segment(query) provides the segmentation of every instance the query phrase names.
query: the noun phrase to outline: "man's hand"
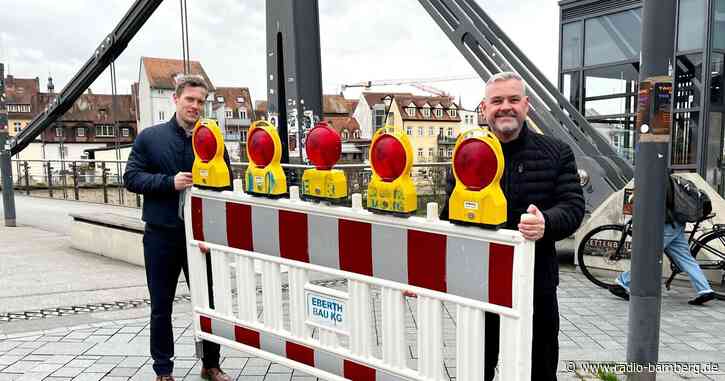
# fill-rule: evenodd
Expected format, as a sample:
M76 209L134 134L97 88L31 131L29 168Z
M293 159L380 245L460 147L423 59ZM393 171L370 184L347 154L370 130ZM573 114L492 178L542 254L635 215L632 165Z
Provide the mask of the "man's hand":
M545 219L543 213L533 204L527 208L527 214L522 215L520 223L518 225L518 229L526 239L536 241L540 239L544 236L545 226Z
M190 187L193 185L192 174L189 172L179 172L174 178L174 186L177 191L180 191Z

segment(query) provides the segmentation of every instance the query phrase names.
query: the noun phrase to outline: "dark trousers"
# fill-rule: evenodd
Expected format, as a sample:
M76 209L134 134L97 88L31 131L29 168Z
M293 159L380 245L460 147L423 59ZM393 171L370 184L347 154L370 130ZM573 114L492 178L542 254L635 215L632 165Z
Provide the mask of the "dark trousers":
M558 362L559 346L558 342L559 322L558 302L555 290L551 292L534 293L533 314L532 365L531 374L532 381L557 381L556 373ZM490 313L485 313L485 351L484 380L489 381L494 379L496 365L498 361L499 349L499 335L500 321L498 315Z
M151 303L150 334L150 352L154 361L153 368L157 375L170 375L173 369L174 339L171 320L173 303L180 274L183 269L188 286L188 268L184 228L174 229L152 226L147 224L143 239L146 273ZM207 368L219 367L219 356L220 346L214 343L203 341L203 348L204 356L202 360L203 366Z

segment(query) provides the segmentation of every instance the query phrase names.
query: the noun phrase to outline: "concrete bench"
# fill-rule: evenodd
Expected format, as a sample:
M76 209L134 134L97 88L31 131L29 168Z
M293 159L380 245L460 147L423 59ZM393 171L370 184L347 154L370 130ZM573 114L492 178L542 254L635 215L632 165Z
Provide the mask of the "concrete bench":
M71 233L72 247L81 250L123 261L140 266L144 266L143 246L142 241L145 223L138 218L107 212L100 213L87 213L69 214L73 219Z

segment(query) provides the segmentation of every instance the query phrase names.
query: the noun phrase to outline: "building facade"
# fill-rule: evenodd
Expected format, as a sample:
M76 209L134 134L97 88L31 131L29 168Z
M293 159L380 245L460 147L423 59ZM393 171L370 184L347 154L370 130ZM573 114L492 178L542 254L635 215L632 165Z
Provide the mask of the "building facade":
M593 126L607 138L621 156L634 163L636 141L635 126L641 42L642 9L641 0L560 0L560 24L559 89ZM674 84L673 120L669 162L673 169L697 172L721 194L725 194L723 128L723 115L725 108L723 93L723 67L725 60L725 0L678 0L677 4L675 45L672 56Z
M143 129L169 120L175 112L175 106L173 99L176 78L184 73L183 60L146 57L140 59L138 89L138 121L139 131ZM203 111L203 116L208 117L213 116L213 102L215 98L215 88L201 65L198 61L190 61L191 74L198 75L205 79L210 88L206 104Z
M255 115L252 101L249 89L246 87L217 87L214 96L214 113L224 136L226 147L232 161L246 161L246 149L243 149L247 138L247 134Z
M14 136L27 126L27 125L39 111L37 98L40 91L38 77L30 79L22 78L16 78L11 75L6 75L5 82L6 106L8 114L8 131L10 136Z

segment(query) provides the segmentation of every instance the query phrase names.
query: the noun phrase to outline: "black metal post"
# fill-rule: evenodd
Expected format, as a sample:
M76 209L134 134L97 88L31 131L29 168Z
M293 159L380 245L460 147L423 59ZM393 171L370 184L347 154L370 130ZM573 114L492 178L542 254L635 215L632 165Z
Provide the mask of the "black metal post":
M72 167L73 178L74 196L75 200L78 201L79 199L79 187L78 168L77 164L74 160L71 165Z
M26 191L26 195L30 195L29 173L29 165L27 161L24 161L23 165L24 169L25 187Z
M640 85L637 123L639 140L635 172L636 195L634 204L633 237L633 251L631 263L631 289L628 331L627 362L645 365L657 363L658 359L661 301L663 230L665 219L665 197L668 162L668 149L670 138L672 102L672 64L675 30L675 0L644 0L643 4ZM646 368L628 375L628 380L656 380L654 369Z
M51 163L49 160L46 164L47 172L48 183L48 187L49 197L53 199L52 176L52 168Z
M102 161L101 169L102 167L102 184L103 194L104 204L108 204L107 180L107 173L108 169L106 167L106 163Z
M3 207L5 226L10 227L16 227L16 218L14 198L14 193L12 175L12 169L10 149L8 144L6 144L9 136L7 128L0 128L0 175L2 178Z
M282 162L300 162L304 160L304 138L305 130L313 126L315 120L322 119L322 91L318 0L297 1L293 0L266 1L267 38L268 108L269 118L276 124L282 144Z

